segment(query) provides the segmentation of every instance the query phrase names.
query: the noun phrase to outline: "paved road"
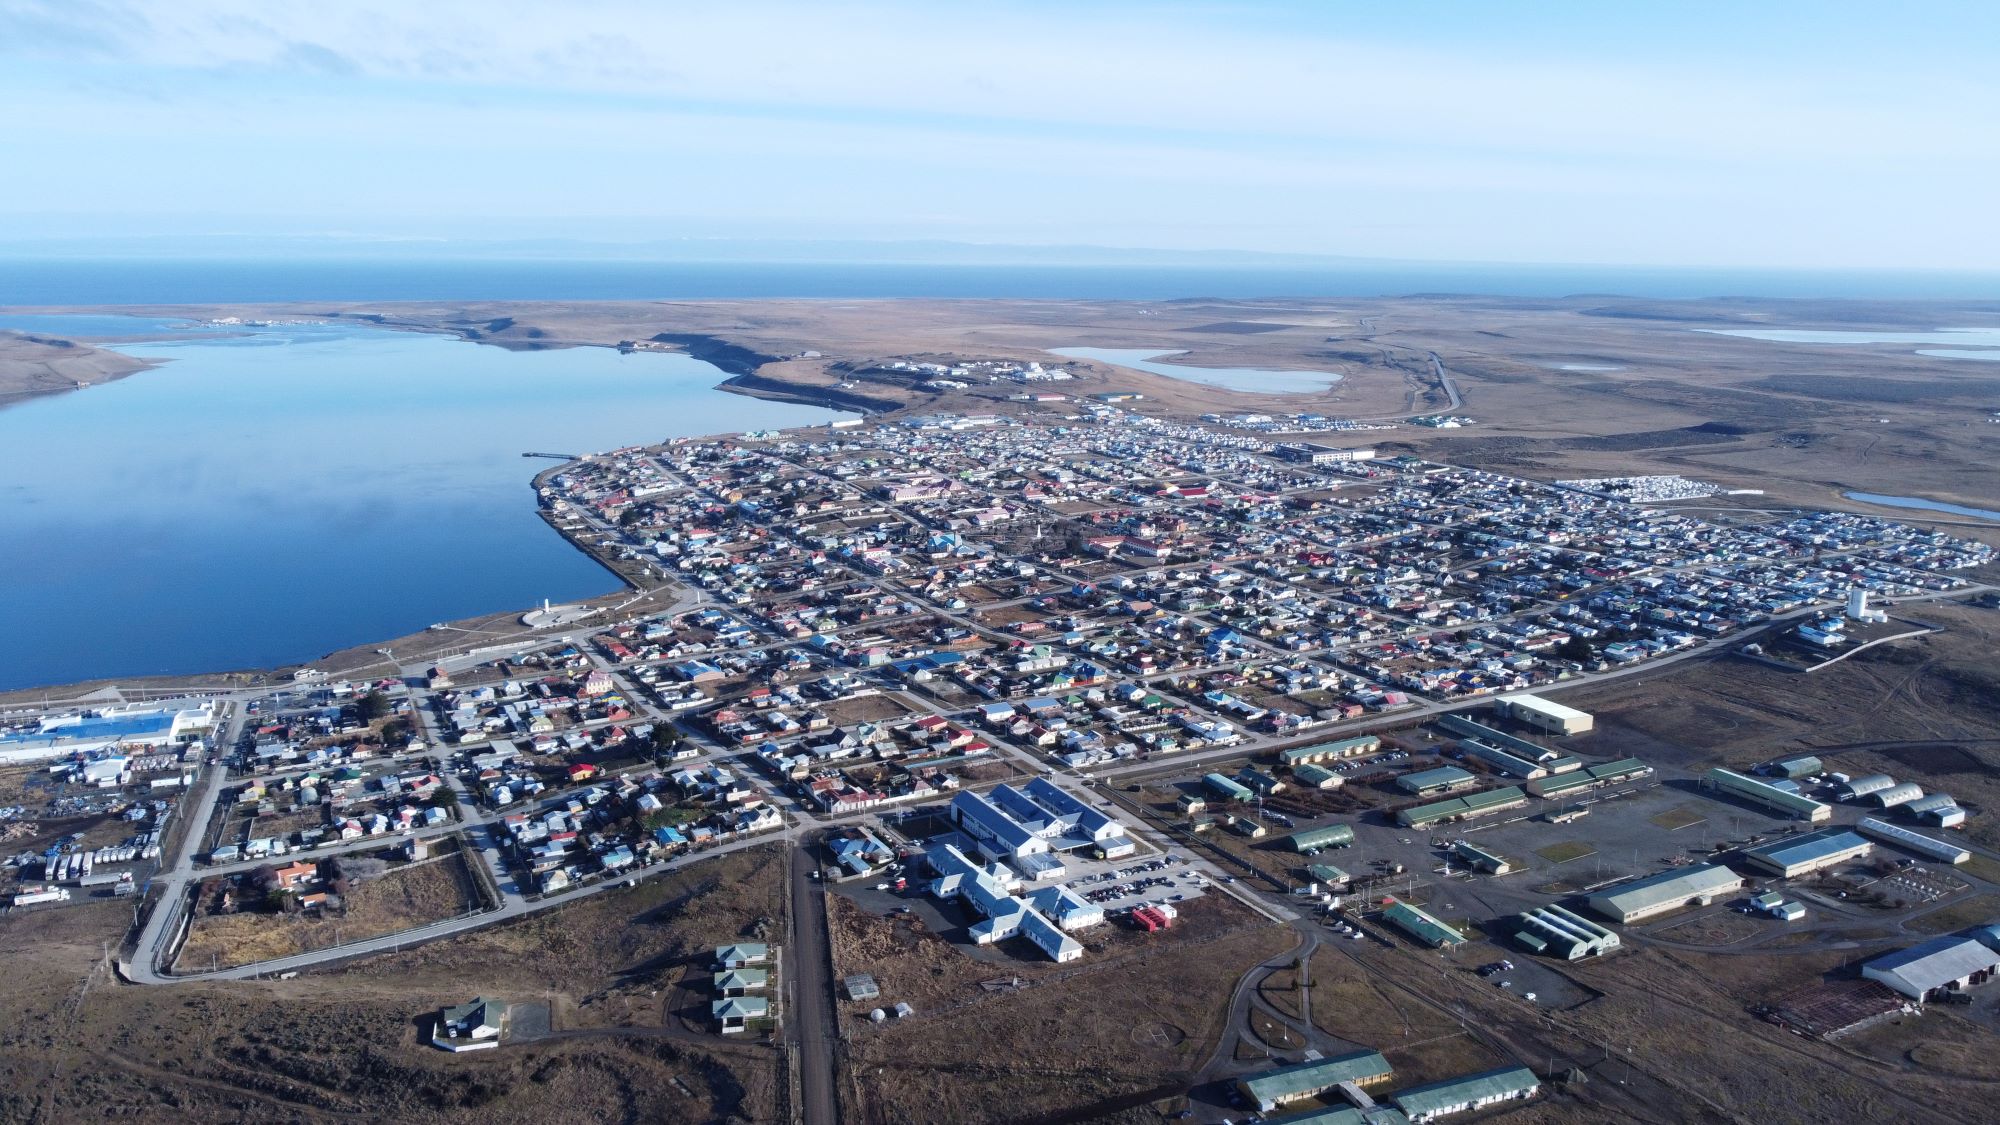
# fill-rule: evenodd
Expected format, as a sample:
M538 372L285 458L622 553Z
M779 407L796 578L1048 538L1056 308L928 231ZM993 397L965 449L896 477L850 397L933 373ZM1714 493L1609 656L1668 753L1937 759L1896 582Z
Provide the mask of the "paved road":
M832 985L826 908L822 886L809 875L818 865L807 844L801 842L790 851L791 948L785 960L789 1009L784 1022L798 1057L802 1080L801 1119L808 1125L833 1125L839 1118L833 1052L838 1038L832 1008Z
M128 979L136 979L141 963L150 972L152 954L183 917L182 905L188 883L194 877L194 857L198 852L228 771L223 765L205 766L205 775L183 804L182 812L184 828L178 853L153 876L152 883L160 889L160 897L140 934L135 950L135 961L125 974ZM246 714L241 703L232 701L226 705L228 715L215 744L224 752L234 745Z
M164 900L143 933L132 963L122 966L128 979L141 984L161 985L207 980L223 980L265 977L308 968L326 961L399 949L405 945L471 930L572 902L624 886L626 878L598 881L558 895L534 901L503 894L504 904L496 909L451 919L409 931L211 973L166 974L157 969L156 960L164 951L161 940L169 930L162 919L182 917L178 896ZM775 842L768 832L679 857L665 863L632 872L629 877L643 878L733 852Z

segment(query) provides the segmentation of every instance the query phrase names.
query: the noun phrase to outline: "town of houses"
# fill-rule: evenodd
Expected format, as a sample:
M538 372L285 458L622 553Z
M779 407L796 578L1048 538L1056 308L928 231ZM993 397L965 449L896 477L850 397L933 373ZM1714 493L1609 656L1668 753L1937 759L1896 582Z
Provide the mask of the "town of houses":
M1196 821L1210 799L1260 813L1223 818L1245 836L1290 819L1260 802L1287 789L1337 790L1346 774L1406 759L1352 729L1550 689L1681 654L1783 618L1834 628L1842 602L1952 593L1992 552L1982 545L1869 517L1825 512L1727 520L1412 458L1380 458L1141 417L1098 403L1059 423L937 427L927 420L671 443L583 458L544 475L539 493L550 521L585 548L682 591L674 609L572 628L489 657L469 653L407 676L339 682L311 670L248 711L220 811L205 828L203 859L220 900L271 882L329 909L327 853L420 862L431 844L453 836L504 896L548 900L807 823L831 829L829 878L926 871L925 891L970 910L977 942L1022 938L1053 961L1075 960L1112 902L1142 930L1172 926L1175 900L1203 886L1156 857L1119 871L1136 848L1124 824L1071 792L1076 775L1142 762L1229 760L1192 787L1179 810ZM1423 803L1393 813L1398 824L1417 827L1648 776L1644 762L1587 763L1452 715L1465 769L1425 760L1395 784ZM182 760L193 734L68 748L57 767L85 780ZM1304 856L1354 837L1335 823L1293 835ZM1477 792L1473 769L1525 782Z

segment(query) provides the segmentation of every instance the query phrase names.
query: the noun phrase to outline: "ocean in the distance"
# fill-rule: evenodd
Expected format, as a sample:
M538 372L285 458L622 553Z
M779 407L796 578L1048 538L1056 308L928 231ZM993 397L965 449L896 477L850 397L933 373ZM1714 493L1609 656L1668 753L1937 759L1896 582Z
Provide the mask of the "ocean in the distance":
M1043 298L1164 300L1181 298L1362 297L1424 293L1483 294L1528 297L1604 294L1650 297L2000 298L2000 275L1882 271L1734 271L1620 267L1397 263L1359 263L1332 268L1085 265L1074 266L491 260L121 259L0 257L0 306L136 305L314 301L723 299L730 298Z
M682 436L813 424L843 417L826 409L754 399L714 389L726 374L686 355L589 348L518 352L432 335L346 325L269 328L231 336L184 330L117 349L165 363L124 379L0 410L0 690L118 676L211 672L310 661L331 650L391 639L439 622L612 592L620 581L543 524L529 483L552 461L523 458L524 451L585 453ZM0 328L63 325L0 314ZM160 335L155 324L135 322L134 333Z

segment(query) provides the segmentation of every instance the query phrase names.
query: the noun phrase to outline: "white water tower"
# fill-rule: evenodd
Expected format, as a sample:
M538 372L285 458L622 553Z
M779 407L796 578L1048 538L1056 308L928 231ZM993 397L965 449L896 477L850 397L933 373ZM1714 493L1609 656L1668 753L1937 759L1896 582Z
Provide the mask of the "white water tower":
M1849 589L1846 614L1849 619L1860 622L1881 623L1887 620L1886 610L1868 608L1868 592L1863 588L1856 586Z

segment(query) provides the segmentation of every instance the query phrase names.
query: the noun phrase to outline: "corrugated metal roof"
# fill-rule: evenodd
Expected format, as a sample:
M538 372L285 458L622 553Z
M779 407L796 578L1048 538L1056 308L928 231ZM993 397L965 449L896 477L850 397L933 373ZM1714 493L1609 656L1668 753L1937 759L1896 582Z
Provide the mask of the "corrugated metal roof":
M1466 938L1454 928L1426 912L1402 902L1392 899L1383 912L1384 918L1421 940L1433 946L1442 946L1463 944Z
M1869 794L1877 803L1886 808L1910 803L1923 798L1925 791L1916 783L1906 782Z
M1760 859L1785 869L1822 860L1828 857L1871 846L1867 840L1855 832L1844 828L1830 828L1744 850L1744 856Z
M1345 1081L1362 1082L1388 1076L1393 1070L1378 1051L1362 1050L1281 1067L1241 1080L1242 1087L1262 1106L1322 1091Z
M1291 847L1299 851L1321 846L1350 844L1354 839L1354 829L1348 824L1336 824L1296 832L1287 838Z
M1473 774L1459 767L1444 766L1433 769L1415 772L1397 779L1396 785L1412 792L1419 792L1427 788L1465 784L1476 780Z
M1539 1079L1526 1067L1512 1066L1420 1085L1397 1093L1389 1100L1411 1117L1422 1117L1486 1100L1521 1096L1539 1087Z
M1847 791L1854 796L1861 796L1891 788L1897 783L1888 775L1877 774L1852 779L1845 787Z
M1704 864L1682 870L1669 871L1636 880L1590 896L1588 900L1594 907L1622 915L1639 912L1671 902L1678 902L1735 888L1742 884L1741 878L1727 868L1718 865Z
M1864 975L1881 980L1906 995L1917 996L2000 964L2000 955L1974 938L1958 936L1944 936L1874 959L1864 964Z

